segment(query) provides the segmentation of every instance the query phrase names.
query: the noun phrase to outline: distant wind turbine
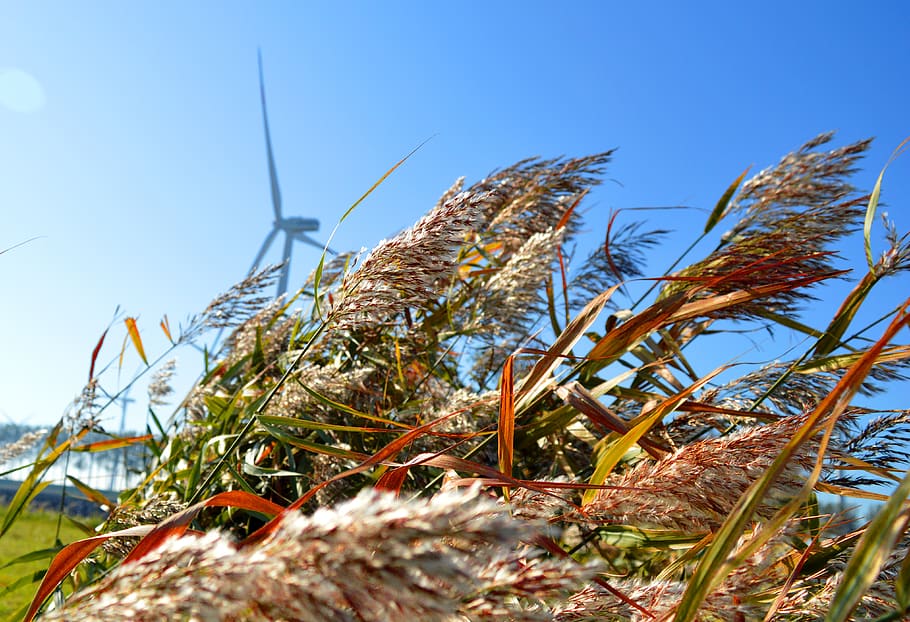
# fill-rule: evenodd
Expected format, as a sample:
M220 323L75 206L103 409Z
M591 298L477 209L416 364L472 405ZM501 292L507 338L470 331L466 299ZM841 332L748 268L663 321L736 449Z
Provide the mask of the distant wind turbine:
M300 241L335 255L334 251L305 234L319 229L319 221L313 218L295 217L284 217L282 211L282 202L272 148L267 113L261 51L258 52L258 60L260 91L272 201L275 218L272 229L266 237L251 266L250 274L256 270L270 246L280 231L285 232L283 255L282 259L283 263L278 281L276 298L287 292L291 255L294 241Z

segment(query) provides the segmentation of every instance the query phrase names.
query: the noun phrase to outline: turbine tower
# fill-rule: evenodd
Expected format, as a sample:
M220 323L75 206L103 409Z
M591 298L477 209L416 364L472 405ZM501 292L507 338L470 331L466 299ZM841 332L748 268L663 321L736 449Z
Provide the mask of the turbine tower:
M258 51L258 61L260 92L269 174L272 201L274 216L273 228L266 237L250 268L250 274L255 271L279 232L284 232L283 264L277 286L276 298L282 296L287 290L293 242L299 241L334 254L334 252L305 233L319 230L319 220L312 218L283 216L281 195L272 148L267 113L261 51Z

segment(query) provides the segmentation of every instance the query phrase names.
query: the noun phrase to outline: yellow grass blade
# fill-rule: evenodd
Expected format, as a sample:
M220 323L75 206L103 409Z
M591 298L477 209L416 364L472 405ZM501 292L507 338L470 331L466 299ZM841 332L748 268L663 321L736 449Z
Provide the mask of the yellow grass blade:
M867 491L859 489L833 485L823 482L818 482L815 487L817 491L837 495L841 497L847 497L879 502L888 502L889 496L884 494Z
M597 460L594 473L588 483L595 485L602 485L606 479L628 450L635 444L658 422L668 415L690 395L723 371L726 367L720 367L684 390L665 400L644 416L644 418L628 432L620 437ZM583 494L582 506L589 504L597 494L596 490L590 489Z
M858 352L811 360L794 368L796 373L809 374L847 369L858 361L863 356L863 352ZM900 361L910 358L910 346L889 346L880 353L876 360L877 364Z
M910 607L910 556L906 556L902 563L897 577L894 582L896 599L899 606L902 612L907 612Z
M118 437L110 439L72 447L72 451L94 453L122 448L145 442L154 437L150 434L131 437Z
M71 475L66 476L73 485L91 501L99 506L107 506L107 508L112 509L117 505L105 497L103 493L85 483Z

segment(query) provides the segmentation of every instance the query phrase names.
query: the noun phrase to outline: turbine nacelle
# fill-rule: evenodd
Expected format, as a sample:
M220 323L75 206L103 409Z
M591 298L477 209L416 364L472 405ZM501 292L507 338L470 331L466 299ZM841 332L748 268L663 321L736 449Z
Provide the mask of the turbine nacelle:
M289 234L293 234L311 231L318 231L319 227L319 222L317 219L301 217L290 217L277 220L274 224L276 228L284 230Z

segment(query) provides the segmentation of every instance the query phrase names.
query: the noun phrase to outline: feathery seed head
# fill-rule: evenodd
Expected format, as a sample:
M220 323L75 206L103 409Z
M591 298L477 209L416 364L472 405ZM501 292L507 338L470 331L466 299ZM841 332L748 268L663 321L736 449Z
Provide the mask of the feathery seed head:
M453 272L458 251L477 222L490 195L464 192L456 195L424 216L413 226L392 239L380 242L364 260L359 269L345 275L329 317L335 323L334 330L349 330L360 324L377 325L409 307L422 307L437 296L442 285L447 283Z

